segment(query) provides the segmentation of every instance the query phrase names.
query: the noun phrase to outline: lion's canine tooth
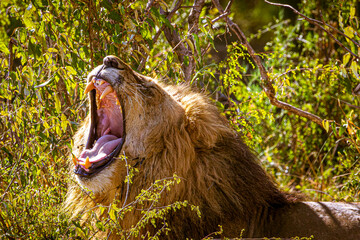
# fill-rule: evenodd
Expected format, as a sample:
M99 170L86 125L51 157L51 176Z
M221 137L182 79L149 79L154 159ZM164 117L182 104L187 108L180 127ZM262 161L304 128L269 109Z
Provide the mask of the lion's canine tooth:
M100 100L102 100L105 96L113 91L113 88L111 86L107 86L100 97Z
M78 164L78 159L74 156L73 155L72 160L75 166Z
M93 81L90 81L87 85L85 89L84 94L86 94L95 88L94 83Z
M88 168L92 165L91 164L89 160L89 158L88 155L85 161L84 167L87 169L90 169Z
M116 105L118 105L119 107L120 103L118 99L117 98L116 101Z
M105 83L105 80L100 80L99 83L99 85L101 85Z

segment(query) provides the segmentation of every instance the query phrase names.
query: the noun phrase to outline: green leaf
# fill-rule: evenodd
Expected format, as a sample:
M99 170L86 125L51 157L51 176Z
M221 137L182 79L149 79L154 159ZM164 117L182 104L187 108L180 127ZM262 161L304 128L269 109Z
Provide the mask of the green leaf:
M350 17L351 19L354 18L356 12L356 8L353 6L351 6L350 9Z
M67 128L68 121L65 115L62 113L61 116L61 127L64 133L66 132L66 128Z
M185 40L188 44L191 49L193 54L195 53L194 50L195 52L194 46L190 39L188 38L185 39Z
M70 66L66 66L65 68L66 68L68 72L72 75L76 75L77 73L74 69L74 68Z
M199 38L197 34L193 34L194 39L195 43L195 46L197 51L200 56L201 54L200 43Z
M329 121L325 120L323 120L322 123L323 126L327 133L328 131L329 133L329 126L330 128Z
M343 57L343 65L346 66L346 65L349 61L351 56L350 53L346 53Z
M344 29L344 33L350 38L353 38L354 36L354 31L352 27L350 26L349 26Z
M0 42L0 51L7 55L10 53L8 47L6 46L4 42Z
M56 53L59 51L57 49L53 48L48 48L48 52L52 53Z
M360 79L358 72L358 67L356 61L352 61L350 68L352 72L357 79Z
M109 212L109 215L110 219L114 221L115 223L117 221L115 211L112 207Z
M55 94L54 93L55 103L55 108L57 113L61 113L61 103L57 95Z
M168 53L167 59L168 58L169 63L172 63L173 59L173 53L174 52L170 51Z

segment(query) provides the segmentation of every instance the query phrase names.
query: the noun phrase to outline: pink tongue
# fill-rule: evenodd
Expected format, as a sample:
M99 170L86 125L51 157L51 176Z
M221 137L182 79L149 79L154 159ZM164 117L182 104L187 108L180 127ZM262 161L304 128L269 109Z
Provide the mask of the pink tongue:
M122 138L119 138L113 135L108 134L101 137L97 140L93 148L91 149L85 149L81 154L79 158L79 161L85 163L86 158L89 157L89 161L92 162L97 162L102 160L114 150L120 143Z

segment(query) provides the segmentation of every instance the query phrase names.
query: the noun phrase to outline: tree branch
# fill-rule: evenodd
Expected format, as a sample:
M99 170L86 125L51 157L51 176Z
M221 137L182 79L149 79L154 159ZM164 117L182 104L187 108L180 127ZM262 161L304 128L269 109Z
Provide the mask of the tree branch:
M314 122L323 127L321 118L313 114L295 107L287 103L278 100L275 96L275 91L273 86L271 82L266 69L262 63L261 59L254 50L247 40L244 34L241 30L238 25L233 22L230 18L226 17L226 20L229 27L234 33L238 38L242 44L246 47L250 55L254 61L257 67L259 68L262 82L262 86L264 90L272 105L288 111L302 117L304 117ZM223 9L218 0L212 0L213 4L218 10L221 15L225 13Z
M91 68L95 67L94 66L93 48L92 31L92 23L93 19L92 15L92 0L90 0L88 3L88 30L90 46L90 52Z
M171 29L168 27L164 26L164 30L163 31L166 38L170 45L172 46L173 50L176 54L180 62L183 62L182 67L182 69L184 73L184 78L186 82L190 81L195 68L195 60L192 54L191 50L188 49L185 45L176 31ZM175 9L175 11L181 6L182 0L178 0L174 8L173 13ZM188 65L184 64L185 58L187 56L189 61ZM197 1L195 1L193 7L196 8L197 6ZM160 13L165 15L165 12L161 9L160 8ZM167 15L168 20L172 19L171 18L170 14ZM192 16L196 17L198 9Z
M199 17L201 12L204 5L205 0L195 0L190 14L188 18L189 30L188 29L189 34L193 34L193 33L197 34L199 29L198 25L199 23Z
M180 8L183 1L184 0L179 0L171 12L167 14L166 18L170 21L172 17L179 8ZM155 43L159 37L166 27L165 24L161 26L161 27L156 33L152 40L152 43L155 44ZM146 57L142 59L137 69L139 71L141 71L144 67L148 57L147 55ZM147 5L148 11L150 10L151 6L153 3L154 2L150 0ZM165 15L165 13L161 8L160 10L161 14Z

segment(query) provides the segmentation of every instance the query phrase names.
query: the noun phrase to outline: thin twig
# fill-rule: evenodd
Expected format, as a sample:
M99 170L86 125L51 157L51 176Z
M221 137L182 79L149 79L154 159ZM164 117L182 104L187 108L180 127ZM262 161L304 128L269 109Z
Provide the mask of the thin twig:
M126 204L128 198L130 183L129 169L127 160L125 155L125 151L123 154L126 166L126 169L127 175L126 175L128 179L127 180L127 187L125 199L123 203L122 208L124 208Z
M24 153L24 144L22 144L21 149L22 149L21 153L18 158L11 171L13 173L13 177L12 179L5 190L1 198L1 202L3 202L5 197L8 192L8 191L13 183L15 179L18 175L17 176L17 172L20 166L19 164Z
M347 105L352 108L360 109L360 106L354 105L346 101L336 98L331 96L331 98L335 99Z
M214 19L212 20L211 21L212 24L225 17L229 15L231 12L224 12L226 13L222 14ZM205 24L204 27L207 27L208 25L209 24Z

